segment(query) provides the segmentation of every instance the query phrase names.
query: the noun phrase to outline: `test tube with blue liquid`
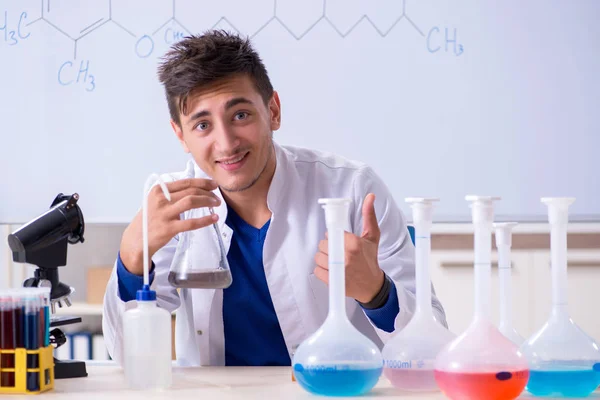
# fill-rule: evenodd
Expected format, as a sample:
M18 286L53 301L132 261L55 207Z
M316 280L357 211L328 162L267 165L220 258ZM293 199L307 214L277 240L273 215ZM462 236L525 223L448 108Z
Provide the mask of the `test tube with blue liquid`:
M600 385L600 351L599 344L582 330L570 317L568 309L567 290L568 279L567 270L567 240L568 208L576 200L572 198L542 198L541 201L548 206L548 218L550 226L552 285L552 310L548 321L521 346L521 350L528 359L531 366L531 374L526 390L535 396L587 397Z
M357 396L369 392L379 380L383 367L383 358L378 347L351 324L347 317L345 305L345 273L344 226L347 219L350 199L319 199L324 209L328 236L329 309L327 317L321 327L301 344L294 354L292 362L294 377L303 389L313 394L329 396Z
M50 344L49 336L50 326L50 296L51 288L44 287L39 289L40 293L40 337L39 339L40 347L48 347ZM46 385L50 383L50 374L48 369L44 373L44 380Z
M41 304L39 294L27 290L24 300L24 347L28 350L39 350L40 346L40 306ZM39 372L30 372L29 369L39 368L39 356L36 354L27 354L27 361L26 386L28 391L36 391L40 390Z

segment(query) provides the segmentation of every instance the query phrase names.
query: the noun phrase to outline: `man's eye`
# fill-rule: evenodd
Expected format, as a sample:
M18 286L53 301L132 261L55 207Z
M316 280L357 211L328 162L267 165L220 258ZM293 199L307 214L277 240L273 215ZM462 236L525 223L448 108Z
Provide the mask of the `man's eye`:
M248 113L246 112L239 112L237 113L236 113L234 118L237 120L243 120L247 118L248 117Z
M203 122L199 124L198 124L196 128L197 129L202 131L208 129L208 123L204 122Z

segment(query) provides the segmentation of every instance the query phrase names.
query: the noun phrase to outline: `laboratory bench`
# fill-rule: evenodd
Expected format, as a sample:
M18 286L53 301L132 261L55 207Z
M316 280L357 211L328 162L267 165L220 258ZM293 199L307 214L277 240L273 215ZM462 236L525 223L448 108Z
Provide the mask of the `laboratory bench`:
M313 395L303 390L297 382L291 381L291 367L173 367L173 383L170 389L162 391L137 391L128 389L122 369L111 362L87 362L88 377L80 378L56 380L54 390L38 395L0 395L0 399L49 399L54 398L64 400L99 399L122 400L150 399L203 400L258 399L262 400L279 399L304 399L311 400L327 397ZM382 376L374 389L367 395L353 398L366 399L396 398L409 399L438 400L447 398L439 392L429 393L415 393L398 391ZM588 399L600 399L600 391L591 395ZM520 399L531 399L535 398L524 392Z

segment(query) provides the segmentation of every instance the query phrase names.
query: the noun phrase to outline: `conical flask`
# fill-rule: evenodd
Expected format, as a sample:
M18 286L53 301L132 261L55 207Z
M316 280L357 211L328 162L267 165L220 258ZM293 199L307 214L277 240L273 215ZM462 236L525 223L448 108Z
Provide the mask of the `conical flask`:
M329 301L328 315L322 326L314 333L302 342L294 354L292 362L294 376L304 390L314 394L333 396L354 396L369 392L379 380L382 371L383 361L379 348L351 324L347 317L345 305L345 273L344 228L347 219L350 199L319 199L325 210L326 223L328 234Z
M525 340L513 327L512 316L512 306L511 257L512 235L512 229L518 224L515 222L494 223L496 241L496 245L498 252L498 269L500 289L500 319L499 328L500 332L519 347Z
M227 254L217 222L205 227L180 233L175 254L168 277L168 281L172 286L182 288L221 289L229 287L233 281L227 258ZM190 214L192 218L200 210L196 209ZM209 213L214 214L213 208L209 208Z
M473 319L466 331L446 346L437 356L435 370L435 379L443 393L453 400L509 400L517 398L525 387L529 376L527 360L519 351L517 346L499 332L490 318L491 260L491 236L493 217L493 201L499 198L467 195L466 200L471 202L473 224L475 233L474 237L475 257L474 269L475 275L475 311Z
M439 389L434 376L434 366L437 355L456 336L435 319L432 308L431 299L431 286L429 268L429 258L431 250L430 236L434 203L439 199L417 198L409 198L405 200L411 204L413 215L413 223L415 228L416 260L416 294L417 300L416 311L407 326L387 342L382 352L384 360L384 374L394 387L404 390L417 391L434 391Z
M521 350L529 360L531 367L531 376L526 388L532 395L545 396L583 397L590 395L600 383L600 352L598 344L573 322L569 315L567 296L567 239L568 207L576 200L572 198L542 198L541 201L548 206L548 213L551 230L551 257L553 300L551 315L546 323L521 346Z

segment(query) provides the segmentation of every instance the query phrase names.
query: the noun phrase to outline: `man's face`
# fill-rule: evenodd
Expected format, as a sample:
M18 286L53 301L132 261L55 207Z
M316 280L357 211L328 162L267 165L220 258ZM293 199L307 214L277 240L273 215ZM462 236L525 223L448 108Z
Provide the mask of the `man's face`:
M198 166L214 180L224 191L240 191L250 188L260 177L275 156L272 149L272 132L280 127L280 106L277 93L275 92L267 107L249 76L240 76L222 81L190 96L187 103L187 115L180 115L181 127L172 121L171 123L185 151L191 153Z

